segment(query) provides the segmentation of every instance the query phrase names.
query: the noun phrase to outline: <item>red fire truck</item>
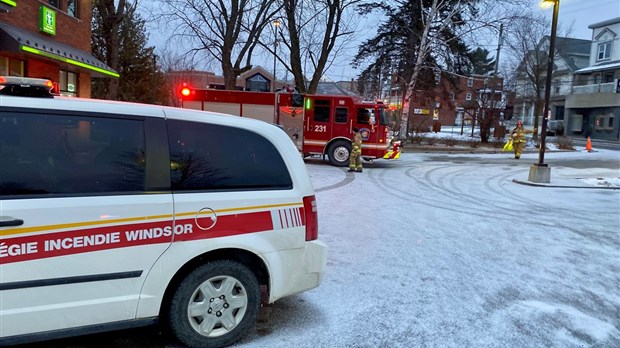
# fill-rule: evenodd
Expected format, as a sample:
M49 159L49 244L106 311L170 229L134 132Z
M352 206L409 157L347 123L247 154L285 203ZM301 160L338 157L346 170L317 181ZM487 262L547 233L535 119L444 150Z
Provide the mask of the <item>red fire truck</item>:
M384 104L367 102L355 96L333 95L313 95L283 92L257 92L204 89L194 89L184 85L180 91L183 108L217 112L263 120L280 125L296 145L304 157L319 155L323 157L327 156L331 164L338 166L347 166L351 147L352 128L358 128L363 137L362 158L368 161L380 158L390 159L399 157L398 146L391 147L387 117L384 112Z

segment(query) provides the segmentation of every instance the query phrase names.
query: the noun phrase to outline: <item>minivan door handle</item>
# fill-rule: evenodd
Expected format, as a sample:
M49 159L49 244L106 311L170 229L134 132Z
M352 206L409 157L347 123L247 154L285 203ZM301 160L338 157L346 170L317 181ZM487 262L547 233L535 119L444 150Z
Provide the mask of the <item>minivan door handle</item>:
M0 227L13 226L19 226L23 224L24 222L23 220L19 219L15 219L11 217L5 216L0 216Z

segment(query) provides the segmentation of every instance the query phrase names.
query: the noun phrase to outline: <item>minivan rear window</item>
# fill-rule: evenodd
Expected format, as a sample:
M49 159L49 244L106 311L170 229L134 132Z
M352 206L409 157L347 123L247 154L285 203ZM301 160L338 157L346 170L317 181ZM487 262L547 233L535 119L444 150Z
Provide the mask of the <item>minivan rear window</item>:
M278 150L270 141L258 134L244 129L219 125L177 120L169 120L168 125L171 162L171 186L174 191L221 190L292 189L292 181L287 168Z

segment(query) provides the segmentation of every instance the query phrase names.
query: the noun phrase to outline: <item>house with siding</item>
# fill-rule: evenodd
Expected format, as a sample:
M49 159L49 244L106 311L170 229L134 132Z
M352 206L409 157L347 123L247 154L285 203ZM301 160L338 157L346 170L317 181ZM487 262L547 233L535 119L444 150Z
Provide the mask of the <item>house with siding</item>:
M548 54L550 45L549 36L545 36L539 43L535 49L530 51L518 67L515 74L514 84L515 92L514 116L524 121L525 125L533 125L537 113L539 117L539 126L542 119ZM554 67L551 85L550 104L550 119L563 120L565 113L565 99L571 92L575 70L576 71L589 65L589 61L591 41L564 37L557 37L553 63ZM532 80L537 78L541 90L537 91Z
M575 71L574 80L571 93L566 99L567 118L565 122L566 135L608 140L620 140L620 16L602 22L591 24L588 28L592 29L592 41L590 49L590 57L588 66Z

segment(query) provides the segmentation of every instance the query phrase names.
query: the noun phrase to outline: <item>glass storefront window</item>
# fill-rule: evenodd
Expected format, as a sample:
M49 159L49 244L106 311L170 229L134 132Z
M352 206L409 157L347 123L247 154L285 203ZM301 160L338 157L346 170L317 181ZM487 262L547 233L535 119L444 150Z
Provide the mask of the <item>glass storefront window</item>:
M9 76L24 76L24 62L21 60L9 58Z
M75 97L77 96L77 74L72 72L61 70L59 78L59 84L60 94L64 96L68 96Z
M6 57L0 56L0 76L15 76L24 77L24 61L17 59Z
M0 57L0 76L7 76L8 74L8 58L6 57Z

